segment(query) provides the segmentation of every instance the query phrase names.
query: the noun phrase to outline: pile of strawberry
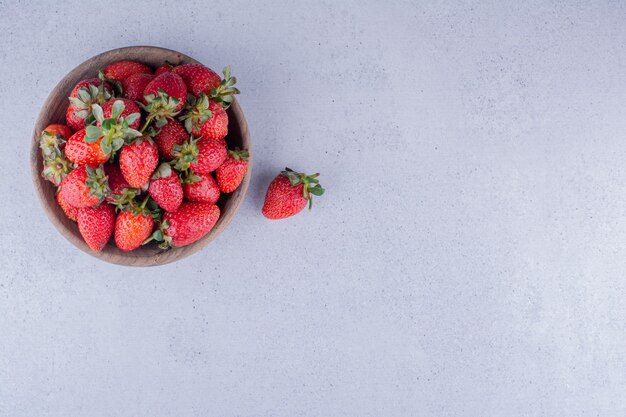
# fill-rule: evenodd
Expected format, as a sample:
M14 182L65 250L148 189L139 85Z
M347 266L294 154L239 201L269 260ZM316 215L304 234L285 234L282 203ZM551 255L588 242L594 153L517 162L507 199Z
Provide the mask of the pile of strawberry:
M66 125L54 124L43 130L40 142L44 167L42 175L58 187L56 198L66 215L77 222L81 234L91 249L101 251L113 235L116 246L125 251L130 251L151 240L159 241L163 247L189 245L210 232L220 216L220 209L216 204L222 193L231 193L239 186L247 171L247 150L227 149L228 116L225 110L233 101L235 79L226 67L223 78L212 70L200 64L164 65L155 70L142 63L133 61L119 61L109 65L95 78L80 81L72 90L66 114Z
M98 77L81 81L72 89L66 114L66 124L52 124L45 128L40 139L44 167L42 175L57 187L56 200L68 218L77 222L80 233L92 251L101 251L113 235L115 243L121 250L130 251L150 241L157 241L162 248L186 246L205 236L215 225L221 213L217 203L222 193L231 193L238 188L247 172L249 152L245 150L227 148L228 116L226 110L239 92L234 86L236 78L231 76L229 67L224 68L223 77L202 64L162 65L155 70L140 62L124 60L112 63L99 72ZM313 195L320 195L324 192L315 175L307 175L287 169L276 177L269 186L262 212L267 218L276 219L292 216L311 203Z

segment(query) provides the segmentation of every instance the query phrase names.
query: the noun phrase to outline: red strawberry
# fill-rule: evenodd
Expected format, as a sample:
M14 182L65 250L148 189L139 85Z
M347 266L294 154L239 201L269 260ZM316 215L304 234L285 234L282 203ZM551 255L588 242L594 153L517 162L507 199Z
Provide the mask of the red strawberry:
M315 178L320 174L308 175L296 172L286 167L270 184L267 191L262 212L265 217L269 219L280 219L292 216L302 211L307 204L311 207L313 195L320 196L326 191L319 185L319 181Z
M157 76L163 74L161 73L169 72L172 70L173 66L167 63L157 67L157 69L155 71L155 75Z
M126 180L131 187L140 188L147 183L158 164L158 150L152 139L140 137L130 144L124 146L120 152L119 161L120 168L123 175Z
M62 209L64 213L70 220L75 221L76 221L77 217L78 209L70 205L63 199L62 195L59 190L56 194L56 198L59 205Z
M128 99L136 101L142 101L145 88L156 76L152 74L140 73L135 74L131 75L122 81L123 92L123 96Z
M170 165L166 163L162 163L153 174L148 189L150 195L155 202L164 210L168 212L172 212L177 210L183 200L183 189L178 176L175 171L171 169Z
M158 147L160 157L165 160L171 161L173 148L176 145L182 145L189 136L184 127L176 120L168 120L167 122L153 138Z
M95 207L78 208L77 219L79 231L86 243L93 251L100 252L108 242L113 232L115 223L115 209L110 205L105 203Z
M163 116L171 116L182 110L186 102L187 96L187 88L182 78L178 75L171 72L166 72L158 76L148 83L143 93L144 94L143 101L148 108L155 100L159 100L156 107L160 110ZM148 109L149 113L153 113L156 109ZM158 94L160 89L166 96ZM169 100L174 98L174 102Z
M73 168L73 164L63 156L63 155L59 150L55 155L49 156L43 158L43 164L44 168L42 172L42 176L54 184L58 186L67 175Z
M194 202L190 202L181 204L178 210L174 212L168 212L163 215L163 221L160 229L153 234L153 239L163 241L162 246L183 246L191 244L203 237L213 228L220 216L220 209L214 204Z
M220 190L217 184L211 174L199 174L191 172L187 177L183 186L185 199L189 201L204 202L214 204L219 200L220 194Z
M71 136L73 132L68 126L61 124L49 124L43 131L43 133L47 133L50 135L59 135L62 139L67 140Z
M187 86L188 92L196 96L202 93L210 95L212 88L217 88L221 81L220 76L211 69L201 64L183 64L172 69L171 71L181 76Z
M107 174L110 192L106 197L106 201L121 206L127 204L132 201L139 191L138 189L132 188L124 178L118 165L114 164L108 164L104 165L106 176Z
M129 76L140 73L151 74L153 70L148 66L142 63L135 61L127 60L123 60L112 63L105 67L104 71L103 71L106 78L119 81L122 81L128 78Z
M186 129L196 137L202 137L210 139L224 139L228 132L228 115L222 106L214 101L210 101L206 95L202 94L197 98L190 96L186 109L187 113L180 117L180 120L184 121Z
M117 119L121 118L125 118L131 114L136 113L140 115L141 111L138 105L133 101L129 99L125 98L115 98L106 102L101 106L103 114L104 119L108 119L112 117L113 109L115 102L120 101L124 104L124 108L120 114L119 114ZM127 126L132 129L138 129L141 121L139 117ZM102 122L99 120L97 120L97 126L102 126Z
M115 233L114 237L117 247L124 251L130 251L137 248L151 235L154 225L154 221L149 212L139 209L140 210L123 211L119 213L115 222Z
M248 166L247 160L249 156L248 151L228 150L228 156L224 163L217 168L216 173L217 182L221 191L225 193L230 193L237 189L241 183L247 172Z
M79 82L72 91L69 98L70 104L66 112L66 124L75 131L79 130L85 127L85 119L89 119L92 114L91 104L99 104L103 103L112 97L112 88L108 83L104 82L97 78L93 78Z
M223 163L227 155L226 143L222 140L200 138L187 141L181 145L174 146L173 156L175 157L175 168L180 171L185 171L189 169L197 173L209 173L215 170Z
M66 178L61 182L60 187L61 198L70 205L77 208L81 208L93 206L101 202L109 192L108 180L105 174L103 167L101 166L96 169L88 166L81 166L68 174Z
M85 142L86 129L81 129L71 136L67 142L65 148L65 156L71 161L79 165L87 165L96 166L106 162L110 157L102 151L100 142L101 138L91 143Z

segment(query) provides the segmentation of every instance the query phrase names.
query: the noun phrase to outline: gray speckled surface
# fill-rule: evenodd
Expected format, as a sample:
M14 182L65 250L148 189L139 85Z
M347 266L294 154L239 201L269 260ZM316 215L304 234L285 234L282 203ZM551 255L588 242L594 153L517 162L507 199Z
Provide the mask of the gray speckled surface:
M437 4L323 1L266 5L233 1L210 6L199 0L158 11L168 1L52 4L0 1L0 121L3 140L0 215L0 416L557 416L622 416L626 414L626 167L626 9L622 2L456 2ZM28 144L34 119L48 92L67 71L94 54L116 47L149 43L180 50L216 68L231 64L243 90L241 99L254 139L255 170L247 200L229 228L212 246L179 263L153 269L130 269L104 264L76 250L49 224L32 191L28 162ZM267 221L259 214L266 185L283 166L319 172L328 191L310 212L280 223ZM133 18L118 19L115 3ZM96 30L95 18L112 29Z

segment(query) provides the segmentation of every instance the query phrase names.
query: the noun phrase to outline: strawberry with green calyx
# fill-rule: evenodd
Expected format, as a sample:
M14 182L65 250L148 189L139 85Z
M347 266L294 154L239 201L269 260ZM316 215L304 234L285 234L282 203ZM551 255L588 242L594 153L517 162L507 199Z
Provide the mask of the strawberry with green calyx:
M234 150L229 150L227 159L216 169L216 177L220 190L225 193L230 193L234 191L238 188L246 174L247 173L249 153L247 150L240 150L237 148Z
M101 146L100 138L93 142L87 142L85 137L86 135L86 129L81 129L69 138L65 146L65 156L72 162L78 165L86 165L97 166L105 162L109 159L109 155L104 153Z
M148 191L153 200L164 210L168 212L176 211L182 202L184 194L182 185L178 176L168 163L162 163L153 173L149 186Z
M115 223L114 239L117 247L124 251L130 251L139 247L152 233L154 226L153 214L146 206L149 197L146 197L140 206L134 202L126 206L117 216Z
M139 189L131 187L124 178L118 165L116 164L106 164L104 166L105 172L108 177L108 181L110 192L106 197L106 201L121 209L132 202L136 196L140 193Z
M40 147L44 158L49 157L56 157L63 149L65 142L73 135L72 131L68 126L61 124L51 124L43 130L40 136Z
M218 185L211 174L202 174L189 171L185 176L183 180L184 198L189 201L202 202L214 204L219 200L220 192Z
M119 156L119 161L120 169L124 178L132 188L141 188L146 185L157 166L159 162L159 158L157 146L151 138L147 137L138 137L131 143L124 145Z
M185 246L195 242L203 237L213 228L220 216L220 211L219 207L213 204L196 202L185 202L174 212L167 212L163 216L160 226L144 244L154 240L161 242L160 247L166 249L173 246L176 247Z
M80 166L69 173L61 183L60 186L63 200L73 207L80 208L93 206L98 204L103 201L110 191L108 184L108 178L105 173L103 166L101 165L95 169L89 166Z
M76 221L78 212L78 209L68 204L63 198L61 192L60 194L60 189L58 189L56 195L56 199L59 205L62 209L64 213L70 220L75 221Z
M318 174L308 175L294 171L289 168L285 168L270 184L267 191L262 212L265 217L269 219L280 219L292 216L303 210L308 204L310 209L312 205L312 195L321 196L325 191L321 186L316 178L320 175Z
M69 98L70 104L66 113L66 122L69 127L76 131L81 129L95 121L92 113L92 104L101 104L107 101L113 97L111 85L97 78L80 81L72 91Z
M181 145L186 141L189 136L184 127L176 120L168 120L166 124L161 127L159 131L152 134L147 131L146 133L152 136L158 148L160 157L164 160L169 161L173 158L172 153L174 145Z
M190 169L197 173L210 173L219 167L226 159L227 153L225 142L221 140L203 138L195 139L190 139L181 145L174 146L172 165L179 171L186 171Z
M47 157L43 159L44 168L42 171L42 176L54 184L58 186L72 170L74 166L69 160L64 157L62 151L57 151L56 155Z
M142 135L136 128L140 122L140 111L137 105L133 102L127 99L116 99L106 103L101 107L98 105L93 105L93 113L97 122L97 126L87 126L84 141L91 144L98 142L103 153L109 158L114 157L117 151L121 149L124 144Z
M134 101L141 102L143 99L143 93L147 85L155 78L154 74L138 73L130 76L125 79L121 82L123 91L123 97Z
M240 92L237 88L233 87L237 81L236 77L231 77L231 70L229 65L223 69L224 78L221 81L218 86L211 88L210 92L210 96L211 100L220 104L226 109L231 105L234 100L234 94L240 94Z
M115 210L110 204L101 204L96 207L87 207L78 209L77 216L77 221L80 234L91 249L96 252L100 252L106 245L113 234L115 223Z
M185 127L189 133L191 133L196 137L202 137L212 139L222 139L228 134L228 116L225 110L218 103L209 100L207 96L202 93L196 98L190 95L186 107L187 112L179 120L184 121Z
M146 121L141 130L145 130L152 120L156 120L156 126L160 128L165 124L167 120L172 118L179 114L184 107L187 99L187 88L184 82L180 76L171 72L166 72L154 78L145 88L143 94L143 108L148 114Z

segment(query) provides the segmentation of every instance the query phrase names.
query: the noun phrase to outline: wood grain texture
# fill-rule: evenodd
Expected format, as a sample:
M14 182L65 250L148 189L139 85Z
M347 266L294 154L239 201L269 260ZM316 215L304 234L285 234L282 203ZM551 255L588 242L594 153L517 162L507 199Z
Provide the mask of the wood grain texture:
M30 156L34 186L49 219L64 237L81 250L104 261L121 265L142 267L160 265L180 260L195 253L214 240L231 222L243 201L250 182L252 167L252 152L249 161L248 171L240 187L232 194L223 194L218 202L221 212L221 216L214 228L205 236L193 244L180 248L173 248L167 251L160 250L156 244L149 244L131 252L124 252L118 249L112 239L101 253L92 252L80 236L77 225L66 217L56 202L55 195L56 187L40 175L43 165L39 145L39 137L43 129L50 123L64 123L69 94L74 86L81 80L97 76L98 70L115 61L126 59L141 61L155 67L167 61L174 63L200 63L190 57L177 51L151 46L137 46L116 49L102 53L87 60L68 73L51 92L41 109L35 125ZM229 132L226 138L229 148L238 147L251 150L251 142L247 123L241 108L236 99L228 110L229 122Z

